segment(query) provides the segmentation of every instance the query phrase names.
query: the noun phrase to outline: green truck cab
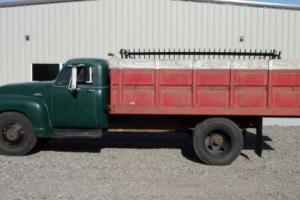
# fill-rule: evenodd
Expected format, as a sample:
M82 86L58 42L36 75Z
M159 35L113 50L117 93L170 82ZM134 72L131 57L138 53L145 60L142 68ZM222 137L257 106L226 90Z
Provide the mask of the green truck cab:
M100 131L108 128L109 81L108 79L109 67L107 61L99 59L73 59L64 64L64 66L54 82L37 82L18 84L11 84L0 87L0 153L6 155L26 155L34 146L39 138L44 138L76 135L77 136L83 136L93 133L95 137L102 133ZM72 131L66 131L72 129Z

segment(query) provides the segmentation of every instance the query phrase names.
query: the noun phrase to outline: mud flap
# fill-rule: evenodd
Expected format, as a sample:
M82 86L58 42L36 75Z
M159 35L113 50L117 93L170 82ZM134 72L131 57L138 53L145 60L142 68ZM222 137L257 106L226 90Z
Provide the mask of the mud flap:
M256 125L256 142L255 153L259 156L261 157L262 156L263 142L263 118L258 118Z

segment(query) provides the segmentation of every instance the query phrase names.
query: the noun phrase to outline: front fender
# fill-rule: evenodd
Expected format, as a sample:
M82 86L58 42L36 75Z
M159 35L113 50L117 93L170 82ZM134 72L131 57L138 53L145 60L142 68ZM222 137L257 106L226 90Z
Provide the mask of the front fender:
M43 100L32 97L23 96L15 95L1 95L0 98L0 113L7 112L18 112L23 114L27 116L31 121L34 127L35 132L38 137L48 137L53 131L51 127L51 124L48 109L46 105L43 101Z

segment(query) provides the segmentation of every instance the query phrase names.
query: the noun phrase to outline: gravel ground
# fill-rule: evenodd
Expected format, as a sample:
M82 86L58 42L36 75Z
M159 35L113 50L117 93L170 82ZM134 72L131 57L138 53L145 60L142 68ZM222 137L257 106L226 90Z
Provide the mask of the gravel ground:
M104 135L103 140L54 140L43 146L38 148L29 156L16 158L0 156L0 199L118 199L122 200L143 199L170 199L174 200L191 199L213 199L217 200L236 199L300 199L300 127L264 127L265 138L263 157L259 157L253 152L255 137L251 132L246 135L247 142L241 155L231 166L217 167L207 166L199 163L191 147L191 135L184 133L111 133Z

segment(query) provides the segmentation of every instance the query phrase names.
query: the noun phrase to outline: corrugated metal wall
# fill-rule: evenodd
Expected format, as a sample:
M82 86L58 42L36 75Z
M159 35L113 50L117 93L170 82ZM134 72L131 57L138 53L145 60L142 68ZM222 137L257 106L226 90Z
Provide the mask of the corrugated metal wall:
M193 1L173 0L99 0L93 1L38 5L6 8L0 8L0 85L5 83L31 80L31 63L60 63L70 58L77 57L106 57L108 52L118 53L121 48L208 48L269 49L282 50L284 58L300 58L300 10L292 10L231 5L226 5ZM25 41L25 35L30 35L30 41ZM240 36L245 36L245 42L240 42Z

